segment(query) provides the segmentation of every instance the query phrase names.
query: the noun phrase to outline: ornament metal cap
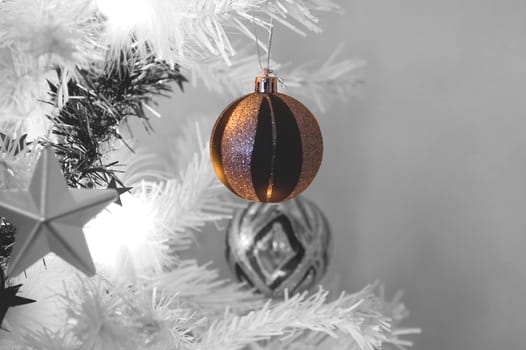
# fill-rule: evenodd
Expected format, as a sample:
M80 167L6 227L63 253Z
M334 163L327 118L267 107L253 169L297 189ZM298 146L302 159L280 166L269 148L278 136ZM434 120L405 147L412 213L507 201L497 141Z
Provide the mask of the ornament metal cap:
M278 91L277 85L278 79L278 78L274 76L270 76L269 73L270 72L268 68L265 68L263 72L263 76L260 76L256 77L255 82L255 92L262 93L277 93Z

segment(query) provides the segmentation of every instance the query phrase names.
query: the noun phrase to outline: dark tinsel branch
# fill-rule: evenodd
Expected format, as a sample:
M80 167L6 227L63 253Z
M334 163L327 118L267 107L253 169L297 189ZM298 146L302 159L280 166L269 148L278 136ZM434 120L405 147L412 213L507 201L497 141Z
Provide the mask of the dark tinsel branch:
M16 231L15 227L5 220L4 218L0 217L0 268L5 272L10 254L14 243L15 235Z
M115 178L117 162L105 164L103 160L104 154L110 147L111 141L122 140L118 126L132 117L140 118L144 123L147 130L151 130L144 106L157 105L153 98L159 96L169 96L174 82L182 89L186 78L181 74L178 65L171 66L164 62L156 60L153 56L145 60L137 60L133 57L123 57L120 63L103 69L79 70L78 81L68 81L69 99L57 116L50 117L53 123L52 133L58 136L58 142L47 141L55 150L61 161L63 173L70 187L78 187L106 186ZM52 103L56 103L58 86L50 82L50 93L52 97Z
M31 143L26 142L27 134L22 135L18 138L12 138L4 133L0 132L0 153L5 154L9 154L15 156L20 152L27 146Z

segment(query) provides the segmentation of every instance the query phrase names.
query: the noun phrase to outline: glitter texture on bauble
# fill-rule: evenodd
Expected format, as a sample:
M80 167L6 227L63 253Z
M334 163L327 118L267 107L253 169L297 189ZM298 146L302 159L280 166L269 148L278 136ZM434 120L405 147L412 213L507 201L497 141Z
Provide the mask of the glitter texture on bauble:
M221 114L217 120L211 135L210 150L213 167L220 181L235 194L245 199L260 202L279 202L291 199L305 190L313 180L321 165L323 150L323 143L320 128L314 116L302 103L291 97L277 91L277 77L267 75L269 70L265 70L264 75L256 78L255 92L244 96L231 103Z

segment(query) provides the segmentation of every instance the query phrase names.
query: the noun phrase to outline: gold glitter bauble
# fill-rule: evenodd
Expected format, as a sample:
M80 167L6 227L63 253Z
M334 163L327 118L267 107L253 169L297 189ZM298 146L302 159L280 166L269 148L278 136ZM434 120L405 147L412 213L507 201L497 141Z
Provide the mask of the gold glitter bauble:
M256 91L233 102L223 111L216 122L211 136L210 151L215 172L224 185L237 195L245 199L260 202L280 202L293 198L305 190L313 180L321 164L323 149L322 135L318 124L312 113L301 103L292 97L277 92L277 78L266 75L256 78Z
M325 274L328 266L330 253L330 228L327 220L319 208L313 203L300 196L289 201L275 204L261 203L250 203L247 207L236 212L227 229L226 246L226 255L229 266L239 280L245 282L267 296L279 297L284 294L285 288L291 294L313 289L318 284Z

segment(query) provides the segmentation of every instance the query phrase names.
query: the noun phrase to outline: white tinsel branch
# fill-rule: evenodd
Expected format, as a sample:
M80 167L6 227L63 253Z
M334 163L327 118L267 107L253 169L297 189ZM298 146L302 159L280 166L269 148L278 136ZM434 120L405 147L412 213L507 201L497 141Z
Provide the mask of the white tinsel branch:
M332 337L320 332L314 332L309 330L284 339L276 336L273 340L266 344L266 348L278 350L298 350L302 349L317 350L339 350L343 349L350 350L361 350L362 348L353 337ZM401 292L396 294L390 301L385 298L385 292L383 286L380 286L378 296L378 306L381 313L390 319L390 332L386 334L386 338L382 345L381 349L390 349L395 348L401 350L406 349L414 344L410 341L404 336L420 333L420 329L400 327L400 323L408 317L408 312L405 306L400 300L402 296ZM264 349L256 344L251 347L254 349Z
M360 87L364 84L363 75L365 64L363 60L355 58L339 59L341 55L341 48L339 48L326 60L322 63L316 61L297 65L287 64L281 64L272 60L270 66L282 83L279 90L306 102L313 102L323 114L327 110L329 105L335 100L348 101L349 97L358 93ZM185 71L189 71L190 81L196 86L201 82L208 90L221 94L226 94L232 97L237 97L253 92L254 81L255 77L263 73L257 66L258 59L256 55L251 55L244 51L232 57L232 66L226 67L220 58L210 59L203 63L196 63L190 62L185 67Z
M281 76L286 89L283 91L290 91L292 95L314 101L321 112L325 112L330 104L336 99L343 101L348 101L349 97L356 94L358 90L364 83L362 76L364 71L365 61L356 58L350 59L337 59L340 55L342 47L338 47L333 53L323 64L316 62L310 62L302 65L298 65L294 68L290 70L290 64L283 68Z
M0 89L0 121L7 120L34 118L36 123L45 124L45 115L52 107L41 102L48 100L48 80L58 83L59 89L57 93L60 107L67 99L66 80L76 76L76 67L84 67L102 60L105 49L99 42L98 37L102 29L101 22L94 17L95 8L90 0L13 0L0 3L0 78L2 82ZM61 69L58 78L56 68ZM42 127L41 134L46 131Z
M312 295L306 293L287 298L283 302L275 303L268 302L262 309L253 311L244 316L226 313L224 319L213 323L197 349L213 349L217 350L228 349L241 349L248 344L270 338L274 336L293 335L299 331L310 330L324 333L332 337L336 337L344 335L350 337L359 345L362 350L372 350L386 341L390 328L389 319L379 311L380 304L377 299L372 293L374 286L370 286L355 294L348 294L342 293L339 298L331 302L327 302L328 292L320 288L318 292Z
M328 0L202 0L195 1L143 0L124 1L120 0L99 0L97 3L102 14L107 17L106 39L117 55L123 49L128 48L133 41L137 48L144 51L151 50L160 58L174 63L186 58L195 59L213 56L221 56L226 63L230 64L230 58L235 52L229 36L233 29L253 39L253 26L270 27L270 18L299 33L304 34L298 25L315 32L322 30L317 24L318 20L313 11L334 11L340 9L335 2Z
M133 187L132 193L121 195L123 206L113 204L85 226L88 243L95 261L113 270L118 266L121 272L114 277L143 275L152 271L160 272L172 267L179 262L178 254L190 248L195 239L194 234L200 230L208 223L216 223L230 218L233 211L238 205L226 196L226 190L217 180L209 158L209 144L203 145L199 132L188 132L188 137L194 141L185 143L184 149L179 149L179 154L194 154L178 177L155 181L145 180L139 181L142 177L150 178L158 172L152 170L155 164L150 164L147 170L142 167L132 165L133 172L126 176L126 183Z
M183 260L171 271L160 274L153 279L153 285L163 290L176 294L187 302L191 304L202 313L210 316L217 313L222 314L226 308L238 313L242 313L259 307L263 305L263 300L261 295L256 295L251 290L247 290L245 286L225 280L219 278L219 274L217 270L211 268L211 264L199 265L193 260Z
M153 196L159 209L164 213L162 221L175 235L190 231L198 231L207 223L228 219L232 216L233 209L240 207L216 177L210 158L209 143L203 141L202 132L204 121L194 121L181 124L180 132L174 143L167 146L175 151L169 153L168 159L156 157L157 162L153 161L149 163L147 169L140 166L144 158L139 157L137 162L132 163L125 177L127 183L133 186L134 182L142 178L158 177L158 181L144 181L137 183L141 191L134 191L135 196L146 198ZM164 166L164 163L171 163L178 166ZM154 171L157 167L161 171ZM178 171L177 177L173 174ZM175 202L173 198L179 198Z

